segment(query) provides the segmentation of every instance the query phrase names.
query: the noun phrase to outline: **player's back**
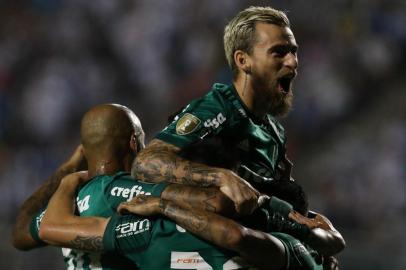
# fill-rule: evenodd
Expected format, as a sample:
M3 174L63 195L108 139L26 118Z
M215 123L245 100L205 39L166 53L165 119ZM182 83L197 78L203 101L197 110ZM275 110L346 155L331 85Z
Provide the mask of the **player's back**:
M129 173L124 172L120 172L114 175L104 175L96 176L79 189L76 200L78 209L80 216L95 216L108 217L114 214L118 205L122 202L129 200L139 194L143 194L150 195L151 193L143 190L143 185L139 185L130 177ZM84 269L101 269L105 270L118 269L136 269L136 266L124 257L116 253L90 253L79 251L71 251L75 253L75 257L67 261L67 265L71 264L75 265L77 270L77 265L82 265Z

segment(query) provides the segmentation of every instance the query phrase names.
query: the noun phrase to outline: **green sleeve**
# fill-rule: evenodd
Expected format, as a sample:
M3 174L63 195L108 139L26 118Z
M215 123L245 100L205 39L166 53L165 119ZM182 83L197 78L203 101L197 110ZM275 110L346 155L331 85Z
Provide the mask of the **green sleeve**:
M121 202L128 201L135 197L139 195L151 195L157 197L159 197L164 189L165 189L168 183L161 183L157 184L138 181L128 177L126 178L119 178L115 179L106 185L104 192L108 205L110 205L114 212L118 206Z
M148 247L151 237L152 225L153 225L151 220L144 217L133 215L126 215L122 216L117 214L114 214L107 225L103 237L103 245L105 251L118 251L122 253L132 252L136 252L144 250Z
M267 209L272 213L276 213L274 212L280 213L283 217L288 218L289 213L294 210L291 204L274 196L272 196L269 201L269 203L264 205L265 208L269 208Z
M157 134L156 138L179 147L183 148L197 141L198 141L211 134L218 134L229 123L229 115L227 107L220 92L215 91L211 91L204 97L200 99L192 101L189 105L187 105L183 111L175 117L174 121L167 126L164 130Z
M29 231L32 238L37 242L42 245L46 245L46 243L41 240L39 236L39 231L41 222L46 210L45 209L41 209L32 219L29 227Z
M281 232L289 234L303 241L309 236L310 230L306 225L298 223L294 221L289 218L289 214L293 209L292 205L274 196L261 207L269 213L266 232Z
M280 231L286 228L288 217L289 213L293 210L292 206L288 203L274 196L272 196L250 215L240 219L243 224L248 227L252 229L264 231L268 232L273 231Z
M322 265L317 264L315 260L311 254L305 246L297 239L287 234L281 233L271 233L271 235L275 237L281 241L285 248L286 260L287 264L285 269L300 269L319 270L323 270Z

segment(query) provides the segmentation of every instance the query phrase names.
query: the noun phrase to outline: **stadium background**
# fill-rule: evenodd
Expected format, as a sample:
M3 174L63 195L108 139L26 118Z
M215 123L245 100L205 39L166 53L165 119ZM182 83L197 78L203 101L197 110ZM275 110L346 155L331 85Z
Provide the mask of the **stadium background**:
M287 11L299 46L300 67L295 86L294 111L283 121L288 132L290 157L295 161L294 176L309 193L312 208L326 214L342 232L347 242L347 248L339 257L342 269L405 269L406 263L406 167L406 107L405 96L406 2L399 0L265 1L209 0L205 1L167 0L158 1L102 0L91 1L35 0L2 0L0 4L0 232L0 269L64 269L59 249L47 248L27 253L14 250L8 242L12 222L21 203L71 152L79 141L78 129L80 116L92 105L109 102L125 104L134 110L142 121L149 139L164 126L167 116L192 99L205 93L214 81L228 82L230 77L223 52L222 31L229 18L247 6L268 4Z

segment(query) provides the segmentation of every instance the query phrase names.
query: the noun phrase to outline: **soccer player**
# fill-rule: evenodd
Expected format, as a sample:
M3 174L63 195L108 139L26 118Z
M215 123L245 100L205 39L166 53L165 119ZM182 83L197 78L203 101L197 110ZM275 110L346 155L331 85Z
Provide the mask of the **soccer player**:
M124 172L129 170L135 156L144 146L144 133L139 120L133 112L124 106L116 104L103 104L91 108L83 117L81 123L81 137L82 143L71 163L61 166L70 168L78 162L86 161L89 174L94 180L95 185L82 198L78 195L78 208L82 215L89 214L103 216L109 216L115 213L116 206L121 202L138 193L142 193L141 187L136 186L129 174ZM46 204L58 185L62 174L66 175L65 170L59 169L51 190L46 182L40 189L46 196L33 195L36 200L28 199L24 204L16 223L13 235L15 246L26 250L44 244L38 236L38 230L44 211L39 208L40 203L45 209ZM117 256L109 256L105 257L100 254L91 254L63 248L63 254L65 258L65 263L68 269L99 267L103 269L134 269L134 265L123 257ZM131 189L130 193L113 193L114 189ZM30 208L29 214L24 208Z
M286 14L270 7L249 7L238 14L226 25L224 33L224 47L227 60L233 74L233 83L229 85L215 83L207 95L189 103L181 113L176 116L174 121L161 131L137 157L132 169L133 176L137 179L147 181L180 183L201 186L216 186L234 202L237 211L241 213L249 213L256 208L258 193L266 183L273 179L290 179L291 164L286 157L286 136L283 128L276 119L289 111L293 100L292 82L296 75L298 64L297 51L298 47ZM220 141L219 146L233 155L238 169L236 174L232 170L210 166L185 159L181 153L194 144L209 139L215 138Z
M84 216L95 215L105 217L113 215L118 204L140 194L150 194L159 196L161 191L167 184L154 185L134 181L127 172L130 168L134 157L144 144L143 139L144 135L139 121L129 109L121 105L105 104L94 107L85 114L81 123L81 137L84 156L86 157L89 176L92 180L80 189L77 195L77 204L80 215ZM130 269L135 267L116 254L92 254L80 251L64 249L64 254L66 263L68 268L85 267L100 267L104 269ZM222 198L211 190L196 190L188 203L192 205L202 203L202 207L221 212L221 205L215 202ZM189 187L168 187L164 195L170 196L173 201L182 200L182 193L186 193ZM41 243L37 233L43 212L39 212L37 216L33 218L30 229L31 237L37 245ZM86 239L73 239L78 243ZM17 233L26 234L27 229ZM219 254L213 257L220 257Z
M41 228L41 237L53 244L99 251L119 250L139 265L140 269L240 269L247 266L232 255L224 256L225 251L220 252L205 242L186 232L175 224L165 219L159 218L146 219L139 216L113 216L110 220L103 218L89 217L85 218L74 216L74 208L72 204L74 197L76 186L82 182L86 175L82 173L67 176L51 200ZM139 213L145 215L161 214L172 219L189 231L221 247L232 250L238 253L245 259L262 269L321 269L321 263L316 261L313 256L315 252L310 253L297 239L282 233L276 233L268 234L246 228L231 220L212 213L195 209L191 210L164 199L140 195L128 203L121 205L120 209ZM322 219L321 225L326 229L318 229L314 228L306 238L326 254L330 255L340 251L343 247L343 241L340 234L336 231ZM290 210L290 215L301 216ZM320 237L317 241L314 237ZM262 210L268 209L263 206Z

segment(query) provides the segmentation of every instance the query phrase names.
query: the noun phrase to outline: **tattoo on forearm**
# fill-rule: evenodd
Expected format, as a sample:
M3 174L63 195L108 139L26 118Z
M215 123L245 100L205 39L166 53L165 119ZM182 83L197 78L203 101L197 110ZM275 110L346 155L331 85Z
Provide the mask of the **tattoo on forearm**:
M164 215L190 232L206 240L223 247L229 247L232 242L233 235L231 233L230 226L235 226L236 223L230 220L213 213L203 211L186 209L166 200L160 200L160 207Z
M206 187L216 185L219 180L218 169L201 164L192 162L179 157L176 153L178 150L176 147L154 139L149 146L139 153L133 165L132 172L134 177L144 181L163 182L163 181L167 182Z
M207 191L203 191L206 195L206 197L204 201L203 202L205 205L205 209L206 211L215 212L217 211L216 207L212 204L212 200L216 199L216 198L218 195L218 193L212 190L205 190Z
M95 252L99 252L103 251L103 238L100 236L87 237L77 236L75 239L69 242L69 247L76 249L87 251Z
M173 184L168 186L165 190L161 196L161 198L168 200L184 207L188 209L192 208L197 209L204 210L212 212L217 212L218 207L223 207L221 204L221 192L216 188L198 188L189 186Z
M183 208L177 205L167 201L161 199L160 206L163 210L164 215L174 220L175 222L180 224L190 231L196 233L205 231L207 227L208 223L208 217L203 214L194 213L191 216L191 211Z

